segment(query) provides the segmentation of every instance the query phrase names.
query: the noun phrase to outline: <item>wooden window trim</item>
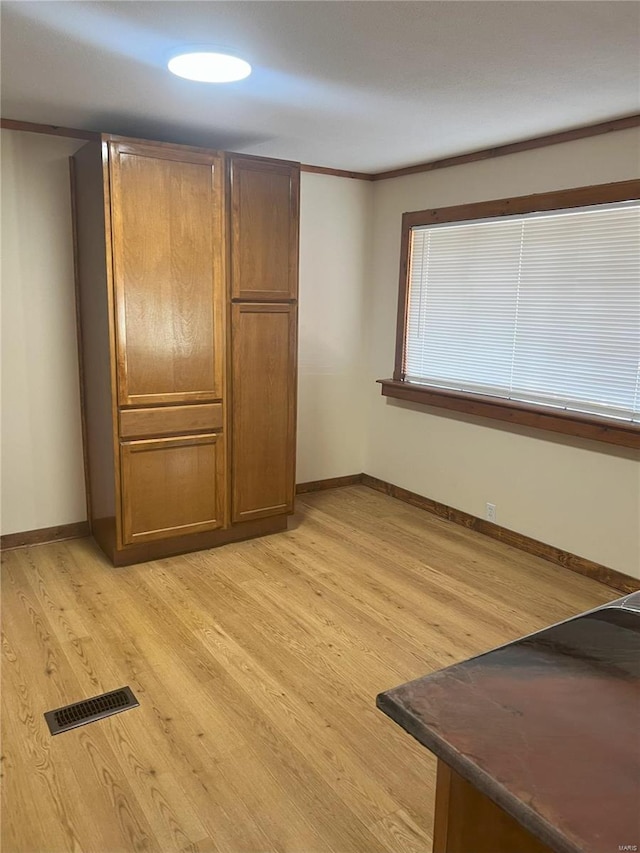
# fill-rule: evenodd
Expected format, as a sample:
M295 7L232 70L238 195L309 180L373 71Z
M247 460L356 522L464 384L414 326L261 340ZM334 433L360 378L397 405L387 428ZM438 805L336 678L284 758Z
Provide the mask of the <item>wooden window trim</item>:
M399 288L396 335L394 378L378 380L384 396L470 414L634 448L640 448L640 425L613 419L513 401L468 392L452 391L405 381L403 372L409 291L408 270L409 237L412 227L449 222L455 222L626 201L640 198L640 180L626 181L461 205L437 209L430 209L404 213L402 219Z
M388 397L521 425L600 441L615 445L640 449L640 427L627 421L621 421L548 407L504 400L496 397L447 390L391 379L378 380L382 387L382 395Z

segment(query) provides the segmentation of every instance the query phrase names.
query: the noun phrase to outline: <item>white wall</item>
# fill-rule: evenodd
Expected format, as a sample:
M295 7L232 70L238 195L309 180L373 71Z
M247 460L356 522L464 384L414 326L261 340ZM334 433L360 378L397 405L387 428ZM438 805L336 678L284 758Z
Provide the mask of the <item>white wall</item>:
M498 524L640 578L640 455L634 451L524 428L503 426L499 423L382 398L374 380L390 376L393 371L401 217L402 212L630 179L639 176L640 132L634 129L374 184L374 215L368 348L369 440L365 469L370 474L483 518L487 501L497 504Z
M79 521L86 519L76 338L68 157L81 145L80 141L2 130L2 323L1 330L2 384L1 415L2 437L2 534L24 531Z
M366 278L370 229L372 186L371 182L307 173L301 175L299 381L297 482L305 482L364 471L366 392L364 377L363 348Z

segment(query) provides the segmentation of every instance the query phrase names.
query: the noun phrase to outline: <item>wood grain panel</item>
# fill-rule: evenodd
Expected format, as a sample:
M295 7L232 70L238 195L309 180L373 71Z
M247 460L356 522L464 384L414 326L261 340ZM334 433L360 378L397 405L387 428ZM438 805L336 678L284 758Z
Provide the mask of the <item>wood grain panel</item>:
M433 853L516 853L553 853L552 849L534 837L509 815L439 759L438 763L434 831Z
M188 437L127 442L122 444L123 539L125 544L133 544L161 538L216 529L224 524L224 451L222 437L217 435L201 435Z
M232 298L247 300L277 300L297 298L299 177L299 166L292 164L284 164L277 161L232 156L230 161L231 211L231 266Z
M402 215L402 231L417 227L445 223L523 214L552 210L559 210L592 205L616 203L640 198L640 178L612 183L570 188L562 190L463 204L440 208L407 212Z
M73 226L76 309L81 389L82 419L86 485L88 493L87 509L92 533L106 553L112 553L118 535L119 513L119 449L117 434L114 307L111 283L111 252L109 187L106 150L99 141L81 147L72 158Z
M224 339L224 237L222 219L222 173L220 157L173 148L111 141L110 146L114 258L114 281L116 297L118 341L118 398L120 405L186 402L222 398Z
M296 377L296 308L293 304L233 304L232 312L232 518L234 522L292 511L294 491Z
M120 415L120 439L127 439L178 434L213 432L223 428L223 414L222 403L196 404L185 406L156 407L141 409L121 410Z

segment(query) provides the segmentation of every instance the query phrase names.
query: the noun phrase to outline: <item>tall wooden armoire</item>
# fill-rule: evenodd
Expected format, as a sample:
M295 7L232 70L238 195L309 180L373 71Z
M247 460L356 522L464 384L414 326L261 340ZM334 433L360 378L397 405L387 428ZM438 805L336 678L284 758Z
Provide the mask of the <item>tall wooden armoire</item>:
M90 524L95 539L116 566L212 546L284 529L294 499L299 164L103 135L101 141L85 145L72 159L77 285L86 468Z

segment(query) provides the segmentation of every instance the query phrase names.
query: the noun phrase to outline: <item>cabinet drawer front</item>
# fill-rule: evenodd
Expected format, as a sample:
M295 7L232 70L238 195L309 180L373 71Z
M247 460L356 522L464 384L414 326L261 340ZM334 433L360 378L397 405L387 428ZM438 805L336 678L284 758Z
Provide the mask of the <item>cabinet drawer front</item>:
M222 435L208 435L126 442L121 443L123 540L125 545L211 530L221 527L224 522L224 441Z
M197 433L212 432L222 429L223 422L222 403L211 404L150 408L134 410L125 410L120 412L120 438L129 439L168 435L184 435L188 433Z

